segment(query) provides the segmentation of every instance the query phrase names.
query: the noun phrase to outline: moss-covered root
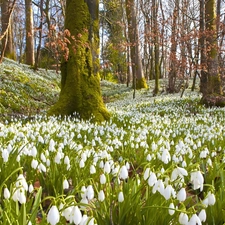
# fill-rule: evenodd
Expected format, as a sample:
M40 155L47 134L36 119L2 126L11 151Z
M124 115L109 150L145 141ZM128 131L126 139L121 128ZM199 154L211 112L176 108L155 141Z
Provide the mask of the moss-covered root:
M140 79L137 79L136 84L136 89L138 90L144 88L148 88L146 81L146 80L144 77Z
M208 107L225 107L225 96L216 94L209 94L207 95L202 97L201 102L203 104Z

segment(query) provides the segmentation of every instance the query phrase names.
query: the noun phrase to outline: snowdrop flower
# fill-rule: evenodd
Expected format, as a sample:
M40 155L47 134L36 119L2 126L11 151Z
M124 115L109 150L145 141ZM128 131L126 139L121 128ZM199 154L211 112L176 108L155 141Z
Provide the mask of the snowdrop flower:
M44 140L42 136L39 135L38 138L38 142L42 143L43 144L44 144Z
M150 174L150 168L146 168L145 172L144 173L144 180L147 180L149 178Z
M63 188L64 190L69 188L69 183L67 179L66 178L63 182Z
M102 202L103 200L104 202L105 196L104 191L103 190L99 190L101 191L98 193L98 200Z
M31 150L31 156L36 157L37 155L37 150L35 146L33 146Z
M64 216L67 221L70 221L70 217L72 210L73 207L71 206L66 208L62 211L62 216Z
M82 214L79 208L77 207L79 206L73 206L71 213L70 220L71 224L73 222L77 225L81 222L82 218Z
M79 225L87 225L88 219L89 219L87 215L85 215L87 214L83 215L82 219ZM89 221L88 225L91 223Z
M83 159L81 159L79 165L80 168L84 168L85 164Z
M36 169L38 165L38 161L36 159L32 159L31 166L33 169Z
M33 185L31 184L30 184L28 189L29 193L32 193L34 189Z
M169 151L167 149L163 149L163 153L162 154L161 159L165 164L169 164L168 163L171 159L171 157Z
M210 192L209 192L207 197L208 199L208 205L214 205L216 201L215 196L215 195Z
M173 203L170 203L169 208L169 214L172 215L175 213L175 207Z
M106 178L105 174L101 174L100 177L100 182L101 184L105 184L106 182Z
M152 158L150 154L148 154L146 158L146 160L150 162Z
M55 143L53 139L51 139L49 143L49 150L50 152L54 152L55 150Z
M164 190L164 194L163 195L166 200L170 199L171 196L174 192L174 190L172 186L170 185L168 185Z
M54 163L60 164L61 157L61 153L59 152L57 152L54 160L56 162Z
M164 182L160 179L158 180L157 181L153 187L152 192L153 194L156 193L157 190L161 195L164 195L164 191L165 187L164 186Z
M181 202L185 201L186 199L186 192L185 188L181 188L177 194L177 199Z
M3 149L2 154L3 162L8 162L9 154L9 152L5 149Z
M4 197L5 199L9 199L10 197L10 192L7 187L5 188L4 189Z
M32 225L31 221L29 221L27 225Z
M179 218L179 223L182 225L187 225L188 223L188 217L186 213L180 213Z
M47 222L51 224L52 225L56 225L59 221L60 219L60 215L58 209L54 204L50 209L47 215Z
M128 171L126 166L125 165L121 167L119 177L120 179L124 179L124 180L128 178Z
M40 157L43 163L44 162L45 163L46 162L46 158L44 154L42 152Z
M193 214L188 223L188 225L197 225L195 224L199 225L202 225L200 218L195 214Z
M87 190L85 186L82 186L81 189L81 196L82 198L86 198L86 190Z
M90 168L90 174L95 174L96 172L95 166L93 165L91 165Z
M118 202L123 202L124 200L124 196L122 190L120 193L119 191L118 198Z
M198 216L201 221L201 222L205 222L206 220L206 213L205 209L202 209L199 214Z
M25 190L27 191L28 189L28 185L26 181L26 179L25 179L23 174L20 174L17 179L16 183L16 187L21 187Z
M45 166L44 166L41 162L38 166L39 171L42 172L46 172L47 171Z
M106 161L104 167L104 172L108 174L110 173L111 169L110 165L108 161Z
M64 160L64 164L69 165L70 164L70 160L68 156L65 156Z
M86 210L87 206L85 205L88 205L88 200L85 196L85 198L82 198L80 202L81 204L80 209L82 210ZM82 204L83 204L83 205L82 206Z
M151 172L150 176L148 180L149 187L150 185L151 187L155 185L154 184L157 182L157 178L154 172Z
M187 176L188 174L186 170L186 169L179 167L175 168L172 172L171 177L171 181L173 181L177 179L178 177L182 179L183 181L184 176Z
M18 188L20 189L14 189L13 192L12 198L15 202L19 201L21 205L22 204L26 203L26 197L24 191L24 189L22 188Z
M94 190L92 186L93 185L89 185L87 188L86 193L86 197L87 195L88 200L92 200L94 197Z
M201 192L203 190L204 178L201 172L199 171L194 171L196 172L192 172L191 175L191 181L193 185L193 190L199 189L199 187Z

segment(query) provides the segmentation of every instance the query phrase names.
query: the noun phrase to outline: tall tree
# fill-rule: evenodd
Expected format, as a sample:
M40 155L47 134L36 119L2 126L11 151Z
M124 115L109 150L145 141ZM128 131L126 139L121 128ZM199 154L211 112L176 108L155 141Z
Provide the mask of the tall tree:
M219 70L218 54L217 33L217 26L216 21L217 23L216 8L216 1L214 0L208 0L206 1L205 2L205 33L206 53L205 51L206 57L206 64L203 73L201 73L201 90L203 95L202 102L206 104L211 106L216 105L220 106L225 105L225 99L221 97L222 93L222 88L220 75Z
M26 19L26 64L33 66L35 62L34 53L34 38L33 21L33 15L32 4L32 0L25 0Z
M2 34L0 39L2 40L2 44L1 57L0 61L2 61L2 58L5 56L9 58L15 59L16 57L16 56L13 39L13 28L12 24L13 20L12 19L12 15L16 1L17 0L13 0L13 2L12 2L9 0L1 0L1 16L2 30Z
M61 90L58 102L50 109L49 114L52 115L71 115L74 113L78 113L82 119L87 119L92 118L93 115L95 121L102 121L109 118L110 116L103 103L100 90L100 80L98 74L99 61L98 57L99 39L99 19L98 15L99 11L98 0L66 0L65 18L65 27L69 44L68 45L68 56L61 64Z
M126 10L128 25L128 33L131 49L131 61L132 65L133 83L134 89L136 89L147 88L147 84L144 76L140 52L139 33L137 18L137 15L135 5L135 1L133 0L126 0Z

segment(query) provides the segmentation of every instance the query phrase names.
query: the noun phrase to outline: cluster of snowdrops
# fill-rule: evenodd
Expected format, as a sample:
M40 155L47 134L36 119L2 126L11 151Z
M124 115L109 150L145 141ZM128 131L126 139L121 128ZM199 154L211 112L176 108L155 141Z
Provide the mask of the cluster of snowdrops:
M221 224L225 223L225 216L223 212L225 205L224 165L225 161L225 110L216 108L207 109L197 104L198 100L197 96L181 99L172 96L167 97L137 100L126 100L107 105L112 114L111 120L99 124L81 120L77 117L62 118L38 116L30 120L22 119L14 119L13 121L0 124L0 224L7 224L69 224L84 225L127 224L180 224L184 225Z

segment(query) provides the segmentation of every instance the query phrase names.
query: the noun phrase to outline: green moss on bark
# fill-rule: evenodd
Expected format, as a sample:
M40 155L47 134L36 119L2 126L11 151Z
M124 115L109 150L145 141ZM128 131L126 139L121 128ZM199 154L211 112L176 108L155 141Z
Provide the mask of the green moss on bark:
M136 84L136 89L138 90L143 88L147 88L148 87L146 81L146 79L144 78L140 78L142 79L137 79Z
M110 115L104 105L101 94L100 87L100 80L97 73L99 63L97 55L99 39L97 29L98 19L97 17L94 24L93 19L90 14L88 7L91 3L88 4L82 0L68 0L66 4L66 13L65 28L69 30L72 36L74 36L77 40L79 35L79 42L75 43L75 46L69 45L69 56L67 61L63 61L61 67L61 73L62 77L61 82L61 90L58 102L49 110L49 115L70 115L77 112L81 118L86 119L94 118L95 121L101 121L109 119Z

